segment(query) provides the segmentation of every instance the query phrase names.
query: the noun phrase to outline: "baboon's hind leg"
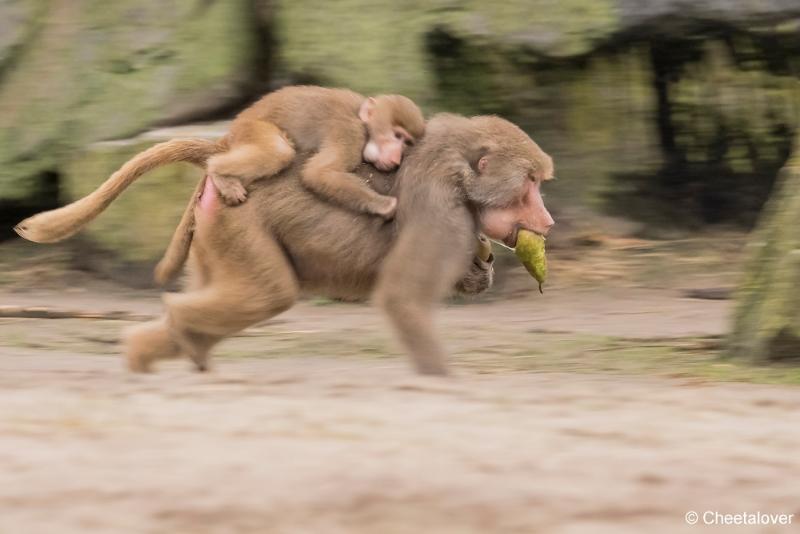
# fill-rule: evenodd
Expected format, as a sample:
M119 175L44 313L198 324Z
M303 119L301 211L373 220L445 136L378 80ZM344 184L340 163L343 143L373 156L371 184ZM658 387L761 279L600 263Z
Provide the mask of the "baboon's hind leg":
M192 259L196 270L203 273L203 283L194 285L192 290L182 293L167 293L163 298L166 308L166 318L128 339L129 349L128 362L132 370L146 370L155 360L175 355L176 351L186 354L201 371L207 369L209 350L224 338L254 324L274 316L290 308L296 300L299 292L298 284L291 267L282 250L272 237L265 234L263 229L254 225L234 232L226 231L222 228L198 228L198 236L195 241L196 249ZM145 338L159 342L158 351L147 348ZM203 235L204 230L224 233L213 237ZM224 241L225 251L215 250ZM207 243L215 243L216 247L207 247Z
M179 357L181 351L180 347L172 336L165 317L156 320L147 322L127 328L123 333L124 354L128 368L134 372L148 372L154 360Z

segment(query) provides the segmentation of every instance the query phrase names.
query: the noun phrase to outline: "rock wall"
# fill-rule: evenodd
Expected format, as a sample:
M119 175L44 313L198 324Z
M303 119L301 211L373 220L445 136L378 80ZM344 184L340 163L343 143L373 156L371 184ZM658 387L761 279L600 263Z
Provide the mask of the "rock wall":
M791 133L800 119L800 3L793 0L697 0L618 0L510 1L499 4L480 2L409 2L399 14L395 5L347 0L320 5L302 1L280 4L277 14L281 58L286 77L354 87L369 93L392 89L404 92L433 110L503 114L523 124L542 145L555 154L561 180L555 193L574 198L576 188L587 201L614 213L654 218L659 223L680 220L699 223L729 220L750 224L769 193L775 173L788 156ZM653 204L671 207L660 213Z
M737 305L733 315L732 330L728 340L728 356L763 362L786 361L800 363L800 301L797 290L800 279L800 236L796 230L800 225L800 135L797 141L795 154L781 171L781 176L775 193L766 206L748 248L748 259L744 278L737 294Z
M60 172L73 151L96 141L125 137L161 123L175 122L210 112L240 100L257 74L258 43L252 5L248 0L209 1L103 0L17 0L0 3L0 194L0 200L16 200L38 194L42 176Z
M575 204L624 216L645 218L655 227L723 221L750 223L768 195L776 172L788 156L791 134L800 124L800 3L795 0L511 0L500 3L440 0L397 3L356 0L313 2L309 0L173 0L167 3L148 0L5 0L0 7L0 207L41 198L59 184L61 203L101 182L141 140L99 157L97 142L123 138L158 125L233 111L271 86L303 82L350 87L365 93L402 92L417 100L427 112L499 113L519 123L556 159L558 181L549 185L549 201L558 210ZM104 240L102 233L134 231L112 221L120 203L94 225L90 238L124 256L138 249L121 236ZM158 212L179 214L183 201L173 207L171 193L146 200ZM154 244L169 231L156 228L148 241ZM147 178L142 184L159 184L172 176ZM136 226L137 240L153 225Z

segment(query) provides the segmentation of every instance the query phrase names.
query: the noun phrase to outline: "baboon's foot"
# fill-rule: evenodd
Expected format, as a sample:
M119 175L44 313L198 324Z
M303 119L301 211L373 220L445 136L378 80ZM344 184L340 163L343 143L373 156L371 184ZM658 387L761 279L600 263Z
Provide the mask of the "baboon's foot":
M172 339L165 320L161 319L144 323L127 328L123 333L123 341L125 348L125 356L127 365L130 371L143 373L151 371L152 363L157 360L177 357L180 353L180 346Z
M240 180L235 177L225 176L216 176L214 181L220 196L225 204L231 206L235 206L244 202L247 198L247 192Z
M205 335L194 331L173 328L173 332L174 338L180 348L182 353L188 356L193 363L197 372L207 372L210 368L209 354L212 347L219 341L220 337L216 336Z

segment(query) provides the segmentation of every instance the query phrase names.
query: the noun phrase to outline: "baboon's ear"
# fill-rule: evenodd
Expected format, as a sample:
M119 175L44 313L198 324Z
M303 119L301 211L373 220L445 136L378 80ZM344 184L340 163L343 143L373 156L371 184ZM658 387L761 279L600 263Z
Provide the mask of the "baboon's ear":
M359 110L359 117L361 121L367 123L371 119L376 103L375 98L369 96L362 104Z
M481 174L486 170L490 159L496 150L496 147L494 143L484 142L482 143L477 143L472 147L471 147L467 156L470 165L474 172Z
M479 173L483 173L488 165L488 155L483 155L478 161L476 166Z

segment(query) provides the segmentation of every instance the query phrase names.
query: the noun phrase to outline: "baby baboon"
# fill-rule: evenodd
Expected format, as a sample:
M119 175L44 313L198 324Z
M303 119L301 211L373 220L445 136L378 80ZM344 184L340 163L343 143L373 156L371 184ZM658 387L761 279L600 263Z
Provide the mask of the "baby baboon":
M384 95L368 98L348 90L306 86L291 86L268 94L236 117L226 138L228 147L226 152L211 157L208 162L208 172L224 201L232 206L243 202L247 196L246 188L255 180L276 174L294 159L295 151L315 153L304 165L300 178L305 186L324 197L354 211L379 215L388 219L395 215L396 198L380 195L365 185L352 171L364 160L384 171L391 171L400 164L405 148L420 139L424 132L424 119L420 110L410 99L399 95Z

